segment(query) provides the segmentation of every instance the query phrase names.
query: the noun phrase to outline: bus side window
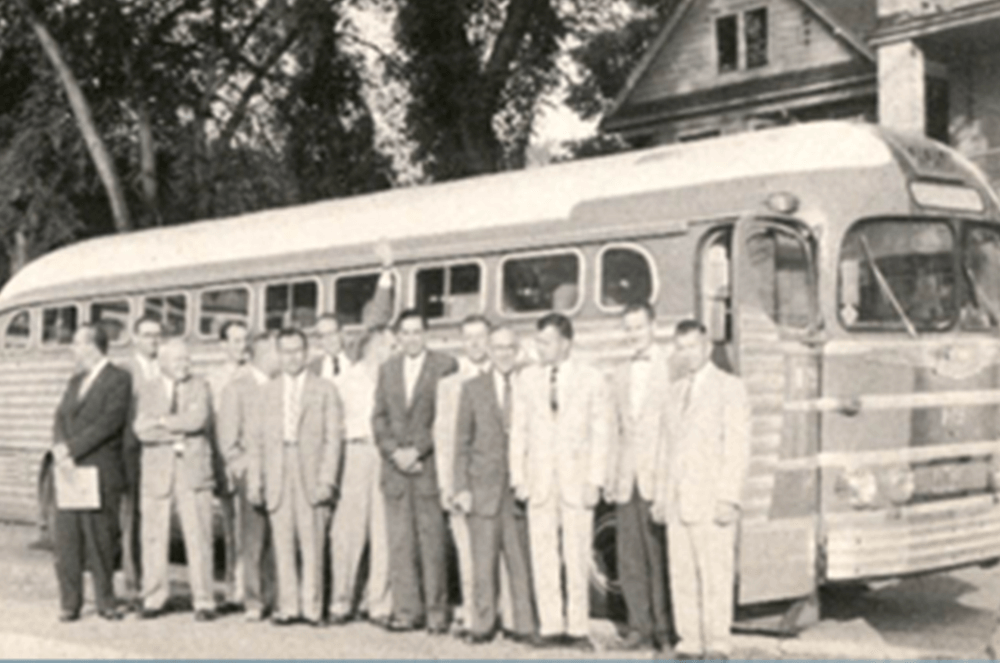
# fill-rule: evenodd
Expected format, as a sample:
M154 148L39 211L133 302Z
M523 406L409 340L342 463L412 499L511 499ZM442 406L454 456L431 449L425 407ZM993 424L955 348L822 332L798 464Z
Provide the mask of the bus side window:
M362 324L366 305L372 300L378 287L380 273L365 273L340 277L336 279L334 287L334 310L338 319L344 325Z
M442 267L425 268L416 271L416 307L428 318L442 318L459 320L468 315L482 312L481 266L476 263L463 263Z
M576 307L580 299L580 256L575 253L567 252L505 259L502 266L502 310L506 313L517 313L547 311L569 311Z
M749 261L755 275L755 288L761 308L775 324L784 329L799 330L808 329L813 321L812 283L809 251L801 238L773 227L768 227L760 230L749 237L747 246Z
M159 321L163 329L163 335L168 337L173 336L182 336L186 333L187 311L187 297L183 294L170 294L144 297L142 305L142 317L151 317Z
M631 303L642 302L650 302L654 293L654 273L649 257L638 249L620 246L612 246L604 248L599 256L600 282L600 303L602 307L609 308L623 307Z
M318 316L319 290L317 282L312 280L290 283L272 284L267 286L265 293L265 329L280 329L284 327L296 327L303 329L312 327L315 323Z
M109 340L113 343L124 339L128 333L130 306L128 300L115 300L91 303L89 320L93 324L100 323L107 333Z
M44 309L42 316L43 325L42 330L42 341L43 345L67 344L71 343L78 324L78 313L75 305Z
M4 347L14 349L26 348L29 345L31 332L30 325L30 312L25 310L19 312L13 316L8 324L4 334Z
M731 256L730 251L731 229L716 230L703 242L700 266L700 319L705 326L712 341L718 343L725 343L731 339L730 320L732 291L731 276Z
M250 311L250 292L247 287L235 287L203 291L200 296L198 319L198 333L202 336L214 338L218 338L222 326L231 321L239 321L249 325Z

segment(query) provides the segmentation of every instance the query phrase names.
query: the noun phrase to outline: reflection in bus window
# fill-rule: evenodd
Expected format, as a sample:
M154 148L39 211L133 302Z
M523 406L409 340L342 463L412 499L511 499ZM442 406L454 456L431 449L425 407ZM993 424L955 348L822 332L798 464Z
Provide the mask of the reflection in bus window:
M770 319L780 327L788 329L804 329L809 327L812 319L811 269L808 250L802 239L774 227L761 228L750 236L747 243L748 258L755 277L755 287L759 304Z
M127 335L130 308L128 300L112 300L114 301L95 302L90 305L90 320L92 324L100 323L107 333L110 342L115 342Z
M573 309L579 301L580 266L578 257L574 252L541 256L509 259L503 263L503 311L511 313L549 311L565 311Z
M961 321L964 328L972 330L996 329L1000 323L1000 230L994 227L970 223L965 234L962 259L962 270L966 283L965 294L961 311Z
M313 326L317 318L318 306L318 286L316 282L311 280L292 283L272 284L267 286L265 294L265 329L279 329L285 327L309 328Z
M248 325L250 313L250 292L245 286L203 291L200 296L198 320L198 333L203 336L218 337L222 326L231 321L238 321Z
M468 315L481 311L481 267L475 263L467 263L448 266L422 269L416 272L416 307L428 318L436 318L461 319Z
M77 310L75 306L65 306L61 307L44 309L42 317L43 326L42 331L42 344L70 344L77 327Z
M163 329L163 336L183 336L186 332L187 308L187 297L182 294L144 297L142 307L142 317L150 317L159 321Z
M30 311L21 311L14 316L8 324L4 336L4 348L23 348L28 346L30 341Z
M841 319L848 328L939 330L949 328L956 319L955 273L954 264L955 240L949 224L940 221L886 220L858 224L849 231L842 246L839 271L839 310Z
M731 265L730 250L731 230L723 229L714 232L703 244L700 266L700 298L701 302L700 319L705 326L712 342L723 343L730 340L730 319L732 290L731 285Z
M635 249L617 247L605 250L601 255L601 271L600 300L603 307L618 307L639 302L649 302L652 296L653 286L652 269L646 256Z

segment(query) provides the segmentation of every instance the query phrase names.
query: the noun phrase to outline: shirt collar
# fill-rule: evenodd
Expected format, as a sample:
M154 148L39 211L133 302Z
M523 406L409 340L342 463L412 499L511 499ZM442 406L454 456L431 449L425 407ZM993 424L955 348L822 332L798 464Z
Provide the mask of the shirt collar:
M262 385L270 379L268 375L262 371L256 366L250 364L250 369L252 377L258 385Z
M96 363L87 373L88 378L91 380L95 379L104 367L110 363L108 357L104 357Z

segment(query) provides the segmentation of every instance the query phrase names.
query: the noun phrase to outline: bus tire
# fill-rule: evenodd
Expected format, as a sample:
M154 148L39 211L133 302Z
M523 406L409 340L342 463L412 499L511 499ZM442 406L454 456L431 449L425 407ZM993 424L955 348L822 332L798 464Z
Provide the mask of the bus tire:
M47 456L43 461L39 476L37 493L38 515L39 538L32 546L37 548L54 549L54 535L56 511L53 465L51 457Z
M589 574L590 608L592 616L620 621L626 618L626 609L618 577L616 541L616 514L613 506L601 503L595 511L595 519L592 540L592 559Z

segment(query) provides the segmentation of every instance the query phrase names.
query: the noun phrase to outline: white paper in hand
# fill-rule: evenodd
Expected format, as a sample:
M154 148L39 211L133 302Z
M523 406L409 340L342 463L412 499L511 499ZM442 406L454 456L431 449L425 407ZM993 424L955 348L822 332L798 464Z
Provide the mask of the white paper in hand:
M98 472L97 467L87 466L77 466L72 463L62 462L56 462L54 468L56 505L58 509L67 510L90 510L99 509L101 505Z

